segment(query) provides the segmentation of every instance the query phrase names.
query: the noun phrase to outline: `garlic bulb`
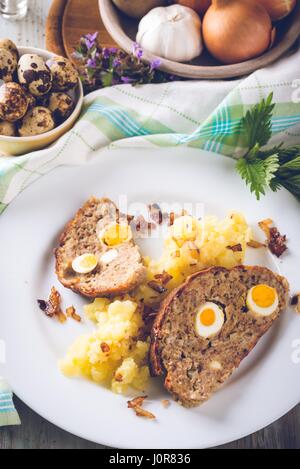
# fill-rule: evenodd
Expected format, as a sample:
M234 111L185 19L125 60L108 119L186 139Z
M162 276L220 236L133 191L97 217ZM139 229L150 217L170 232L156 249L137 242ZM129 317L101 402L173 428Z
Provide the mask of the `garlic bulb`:
M257 3L257 1L263 5L266 9L270 16L273 21L281 20L292 12L296 5L296 0L255 0Z
M203 49L201 31L201 21L196 12L187 7L175 4L167 7L159 7L152 10L140 21L139 27L136 39L142 48L158 56L179 62L189 61L200 55Z
M269 15L263 6L252 0L212 0L212 5L205 14L203 22L203 37L207 48L213 56L223 63L230 64L242 62L258 56L267 50L272 44L274 37L274 30L272 28L272 23Z
M174 4L175 3L191 8L201 15L205 13L211 4L211 0L175 0Z

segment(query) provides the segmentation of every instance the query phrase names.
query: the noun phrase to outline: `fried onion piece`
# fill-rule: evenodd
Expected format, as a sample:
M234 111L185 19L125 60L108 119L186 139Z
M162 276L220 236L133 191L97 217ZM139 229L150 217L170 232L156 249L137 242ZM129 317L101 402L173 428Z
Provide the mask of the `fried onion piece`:
M148 418L148 419L152 420L156 419L156 416L152 413L138 406L134 408L134 410L137 416L140 417Z
M133 220L130 225L133 230L135 233L136 237L146 237L151 235L152 230L156 230L156 224L153 223L146 220L143 215L137 215Z
M71 306L66 309L66 313L67 317L69 317L73 319L78 322L81 322L81 318L76 312L76 310L74 306Z
M169 272L164 271L160 274L158 274L154 275L155 280L156 280L163 284L164 285L168 284L173 278L173 276L168 273Z
M149 396L139 396L127 402L128 406L128 408L135 408L137 406L142 406L144 402L148 397Z
M284 252L288 249L286 244L287 240L286 235L281 235L277 228L275 227L271 227L270 232L270 240L268 244L268 246L271 252L279 258Z
M166 292L167 290L161 283L155 280L152 280L147 283L147 284L151 289L160 294L162 294Z
M296 312L299 314L300 314L300 291L299 293L294 295L291 300L291 306L293 306L294 307Z
M66 317L64 313L62 312L61 307L61 296L59 292L57 291L55 287L52 287L51 290L49 297L47 301L43 300L37 300L39 306L42 311L49 317L55 317L62 323L66 322Z
M255 240L251 240L247 242L247 246L252 248L256 249L264 247L266 247L266 245L265 244Z
M163 215L162 211L160 207L157 203L153 203L148 206L149 216L152 221L159 225L161 225L163 222Z
M258 223L259 226L265 234L268 240L270 239L270 228L273 224L273 220L269 218L263 220Z
M136 398L135 398L130 401L127 402L127 406L135 411L135 413L138 417L142 417L147 418L152 420L157 418L156 417L153 413L152 413L142 408L142 406L147 396L140 396Z
M228 249L234 252L242 252L243 248L242 250L242 246L240 243L232 246L228 245L230 246L227 246L227 250Z
M267 237L268 247L273 254L279 258L284 252L288 249L286 243L287 243L287 239L286 235L281 235L277 228L273 226L273 220L269 219L265 219L258 223L260 228L263 230Z
M168 408L170 405L170 401L168 399L165 399L161 400L161 402L164 408Z

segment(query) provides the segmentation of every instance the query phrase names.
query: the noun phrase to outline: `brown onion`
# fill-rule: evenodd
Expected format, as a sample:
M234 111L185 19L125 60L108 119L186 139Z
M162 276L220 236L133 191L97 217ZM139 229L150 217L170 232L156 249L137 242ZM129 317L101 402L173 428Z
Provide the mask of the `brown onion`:
M206 46L210 53L221 62L227 64L232 64L242 62L258 56L264 52L271 46L274 36L272 28L272 23L269 15L263 6L250 0L212 0L212 5L205 14L203 22L203 35Z
M296 5L296 0L255 0L255 1L260 3L264 6L274 22L282 19L287 16L292 12Z
M173 3L181 4L181 5L189 7L196 11L196 12L200 14L204 14L207 10L211 4L211 0L175 0L175 2Z

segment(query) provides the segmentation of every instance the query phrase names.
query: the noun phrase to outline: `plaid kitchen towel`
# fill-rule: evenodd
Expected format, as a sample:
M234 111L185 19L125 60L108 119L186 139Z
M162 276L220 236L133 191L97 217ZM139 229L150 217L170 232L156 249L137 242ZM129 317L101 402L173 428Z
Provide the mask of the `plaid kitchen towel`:
M97 156L100 149L121 147L160 148L168 146L190 146L237 158L242 154L245 144L240 133L240 123L247 110L272 91L276 105L272 121L272 145L283 141L291 145L300 144L300 49L296 49L273 65L254 73L245 79L228 81L178 81L157 85L132 86L125 85L108 88L92 93L86 98L82 116L73 129L55 144L47 149L19 157L0 157L0 214L4 211L12 200L30 184L43 175L60 165L81 165ZM9 423L10 401L8 406L0 415L0 426ZM9 393L6 389L2 395L0 386L0 399L5 400ZM5 410L9 411L5 416Z
M13 402L13 396L12 391L8 384L4 379L0 377L0 426L11 425L20 425L20 420L18 414L15 409Z

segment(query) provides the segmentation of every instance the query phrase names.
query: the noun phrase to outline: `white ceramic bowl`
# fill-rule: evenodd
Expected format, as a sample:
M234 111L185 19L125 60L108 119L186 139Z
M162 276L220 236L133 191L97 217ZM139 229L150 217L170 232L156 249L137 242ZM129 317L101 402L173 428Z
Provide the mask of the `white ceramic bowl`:
M82 84L79 78L77 87L69 92L70 96L75 100L76 105L70 117L57 127L50 131L39 135L27 137L14 137L0 136L0 154L10 156L16 156L31 152L48 146L73 127L81 112L84 97ZM25 54L37 54L47 60L56 55L43 49L34 48L20 47L18 49L21 56Z

